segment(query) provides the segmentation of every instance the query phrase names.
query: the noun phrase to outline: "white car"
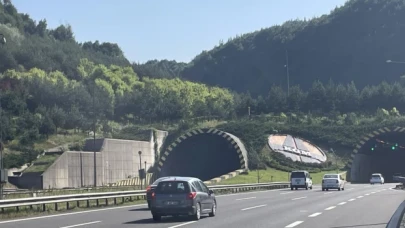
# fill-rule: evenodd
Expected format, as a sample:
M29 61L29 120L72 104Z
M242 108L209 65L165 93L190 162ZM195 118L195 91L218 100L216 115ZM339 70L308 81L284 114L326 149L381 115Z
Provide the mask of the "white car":
M322 181L322 191L327 191L330 189L336 189L339 191L344 190L345 185L345 181L340 174L325 174Z
M311 189L313 188L312 179L310 176L309 172L305 171L292 171L290 175L291 179L289 180L291 180L290 185L292 191L295 188L296 191L299 188L305 188L306 190Z
M372 184L372 185L376 183L383 184L385 183L384 176L383 178L382 174L378 173L374 173L374 175L373 173L370 180L370 184Z

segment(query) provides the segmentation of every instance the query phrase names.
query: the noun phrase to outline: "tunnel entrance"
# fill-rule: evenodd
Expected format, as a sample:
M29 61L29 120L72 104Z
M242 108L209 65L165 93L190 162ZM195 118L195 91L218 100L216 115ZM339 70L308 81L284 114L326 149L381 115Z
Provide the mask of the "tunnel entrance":
M205 181L212 179L239 169L243 166L244 167L243 157L237 144L228 138L215 134L204 132L187 138L176 145L165 158L161 168L160 176L184 176L195 177Z
M386 183L393 182L393 174L405 174L405 132L393 132L389 132L377 135L371 138L359 148L358 152L354 157L353 163L351 169L351 181L353 182L368 183L372 173L381 173L384 177Z

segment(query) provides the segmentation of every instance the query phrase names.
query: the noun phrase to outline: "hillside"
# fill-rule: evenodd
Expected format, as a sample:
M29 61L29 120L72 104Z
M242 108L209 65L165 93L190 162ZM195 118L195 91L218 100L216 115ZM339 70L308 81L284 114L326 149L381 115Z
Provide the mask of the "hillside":
M0 3L0 34L3 34L7 40L7 45L0 45L0 73L8 69L14 69L19 70L30 69L34 67L47 71L62 71L69 79L75 79L78 74L77 68L81 58L86 58L95 63L108 65L113 64L121 66L131 66L118 45L113 43L106 43L92 42L78 43L75 39L71 26L67 25L61 25L54 29L48 29L46 19L35 22L29 15L19 13L10 0L2 0Z
M384 80L391 82L397 81L401 75L405 74L404 65L386 63L387 59L405 61L405 23L405 2L401 0L351 0L341 7L334 10L328 15L304 21L299 20L289 21L279 26L274 26L233 38L225 43L221 43L210 51L204 51L193 59L182 72L181 76L186 79L223 87L239 92L249 91L254 96L260 94L266 96L272 84L287 88L286 69L286 50L288 51L289 61L290 85L298 85L305 90L309 89L315 79L325 83L331 79L336 83L346 84L353 81L358 88L362 88L367 85L375 85Z

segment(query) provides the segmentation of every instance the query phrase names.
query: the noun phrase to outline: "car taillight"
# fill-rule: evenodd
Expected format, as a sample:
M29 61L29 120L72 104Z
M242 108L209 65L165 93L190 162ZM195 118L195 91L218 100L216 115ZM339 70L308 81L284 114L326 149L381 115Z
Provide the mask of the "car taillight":
M197 193L196 192L192 192L188 194L188 199L194 199L196 197Z
M153 192L151 196L153 200L155 197L155 193Z
M149 185L146 189L147 192L151 191L151 187Z
M325 180L322 180L322 183L325 183Z

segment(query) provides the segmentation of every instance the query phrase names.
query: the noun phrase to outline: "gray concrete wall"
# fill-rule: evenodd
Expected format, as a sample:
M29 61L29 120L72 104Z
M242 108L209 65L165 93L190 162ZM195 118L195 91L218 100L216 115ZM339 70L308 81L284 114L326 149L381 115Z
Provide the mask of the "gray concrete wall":
M43 189L52 188L79 187L94 186L94 152L85 152L67 151L58 158L43 174ZM100 186L104 183L103 177L102 160L102 155L99 151L97 154L96 152L97 172L97 185Z
M155 163L155 148L154 139L149 142L143 141L124 140L112 139L105 139L101 141L99 139L96 146L101 150L97 153L97 186L107 185L131 177L137 177L140 166L141 159L141 168L145 168L145 160L146 162L146 171ZM86 151L67 151L58 158L43 174L43 188L54 188L77 187L94 186L94 153ZM159 131L156 138L159 147L161 147L168 132ZM89 142L87 144L89 148L93 144ZM141 157L137 152L142 151Z
M350 172L350 181L353 182L368 182L372 171L372 163L371 156L366 155L357 153L355 157Z
M150 141L158 143L157 144L157 146L155 153L155 158L159 158L160 157L160 153L164 144L165 141L168 135L168 132L166 131L155 130L155 132L156 138L155 138Z

